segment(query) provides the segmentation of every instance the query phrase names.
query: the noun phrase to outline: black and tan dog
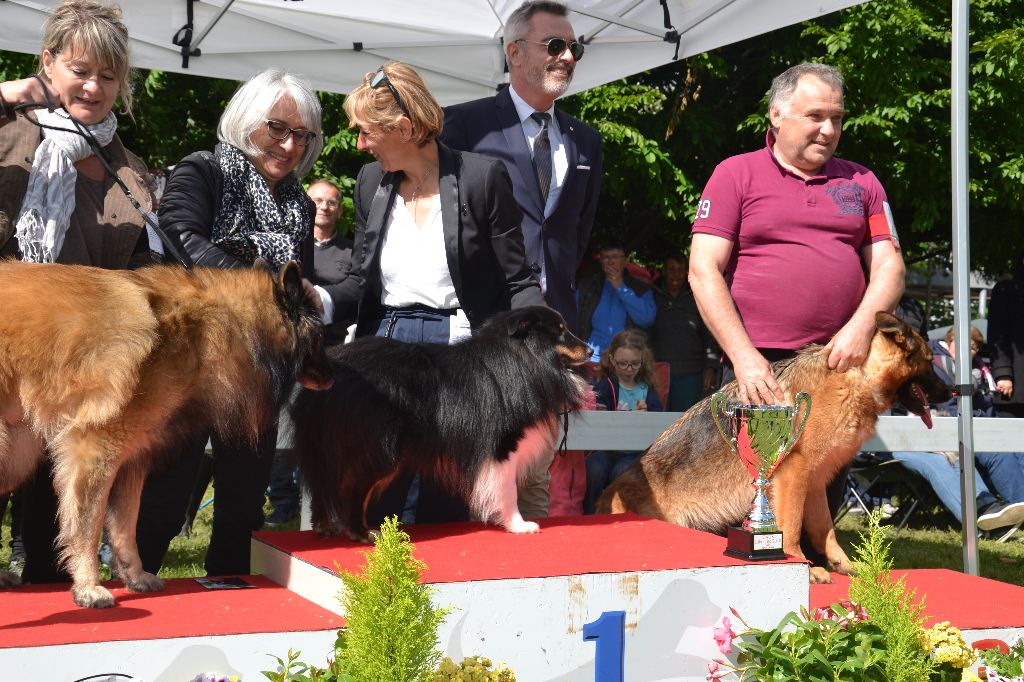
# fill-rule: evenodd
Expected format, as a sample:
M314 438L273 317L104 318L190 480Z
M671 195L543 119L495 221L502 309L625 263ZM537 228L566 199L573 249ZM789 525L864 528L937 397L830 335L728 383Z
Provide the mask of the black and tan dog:
M588 346L568 331L559 313L544 307L528 307L497 315L467 340L455 345L404 342L369 336L329 351L335 383L329 392L302 391L294 404L295 444L303 477L311 493L313 528L323 534L346 533L355 540L367 539L367 507L398 474L414 470L439 481L468 502L472 515L516 533L537 532L537 524L523 519L518 509L516 483L557 446L559 414L579 410L589 389L569 367L586 362L590 352Z
M131 591L162 590L162 580L143 571L135 539L141 488L153 461L187 435L215 431L224 438L253 441L272 423L296 379L306 387L326 389L332 379L321 345L323 326L294 263L284 267L277 279L265 270L224 270L197 268L194 278L178 267L156 266L129 272L78 266L0 262L0 491L11 490L31 474L47 452L53 463L55 488L58 497L61 556L73 580L74 602L86 607L112 607L115 599L100 583L97 550L104 518L114 552L114 571ZM18 583L12 573L0 573L0 587Z
M805 530L814 547L828 559L835 571L848 575L853 567L837 541L825 494L826 484L850 461L866 439L873 435L878 415L888 409L896 399L931 427L928 403L948 400L949 390L932 371L932 355L926 341L893 315L879 312L876 317L877 329L864 365L840 374L828 368L821 346L808 346L791 359L774 364L774 372L789 405L800 390L812 395L811 412L799 440L772 477L768 495L783 537L785 553L801 558L801 529ZM609 486L596 505L599 513L630 511L691 528L720 533L742 521L750 509L752 495L751 476L739 457L732 453L714 425L709 398L694 406L667 429L630 469ZM811 568L811 582L832 582L825 568ZM736 384L726 385L724 392L735 402Z

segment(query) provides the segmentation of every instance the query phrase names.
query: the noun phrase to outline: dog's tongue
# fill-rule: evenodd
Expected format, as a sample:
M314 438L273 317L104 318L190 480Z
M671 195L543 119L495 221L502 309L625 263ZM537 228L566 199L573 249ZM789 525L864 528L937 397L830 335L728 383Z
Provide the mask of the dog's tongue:
M911 390L920 401L923 407L920 417L928 429L932 428L933 424L930 407L926 396L922 388L916 383L911 384Z

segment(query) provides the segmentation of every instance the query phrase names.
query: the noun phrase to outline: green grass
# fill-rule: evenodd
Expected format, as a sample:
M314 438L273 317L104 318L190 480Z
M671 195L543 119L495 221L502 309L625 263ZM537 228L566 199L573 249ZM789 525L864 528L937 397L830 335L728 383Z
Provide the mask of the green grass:
M963 546L959 527L937 528L911 528L898 531L890 527L889 531L892 542L891 550L895 568L946 568L959 571L963 569ZM203 560L211 529L212 505L200 511L189 537L178 537L173 541L159 575L166 578L183 577L196 577L204 575ZM1024 528L1006 542L1000 543L986 539L979 539L979 555L980 575L1004 582L1024 586ZM840 544L849 552L859 540L859 532L866 530L866 520L861 516L846 515L837 526ZM6 567L9 559L10 519L8 514L4 519L2 531L2 548L0 552L0 566ZM292 530L298 528L298 521L293 521L286 529ZM211 488L206 495L207 500L213 494ZM264 509L270 513L269 505Z
M944 528L929 527L896 529L891 526L886 530L892 542L890 550L894 568L944 568L963 571L963 542L960 527ZM979 572L981 576L1024 587L1024 528L1004 543L982 538L978 542ZM840 543L848 553L852 552L853 545L860 543L859 532L866 532L867 522L864 516L845 515L837 526L837 535Z

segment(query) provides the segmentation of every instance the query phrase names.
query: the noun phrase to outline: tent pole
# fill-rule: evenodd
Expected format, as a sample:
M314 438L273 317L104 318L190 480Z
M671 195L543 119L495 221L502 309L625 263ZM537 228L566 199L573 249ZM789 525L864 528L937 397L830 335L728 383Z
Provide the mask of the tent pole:
M978 575L977 517L973 433L973 381L971 373L970 327L971 317L969 291L970 251L969 247L968 144L969 28L969 0L952 0L951 121L954 293L955 348L955 381L959 387L958 409L959 456L961 471L963 555L964 573Z
M234 0L227 0L208 26L204 28L200 34L191 45L193 50L198 48L207 35L229 9L234 2Z

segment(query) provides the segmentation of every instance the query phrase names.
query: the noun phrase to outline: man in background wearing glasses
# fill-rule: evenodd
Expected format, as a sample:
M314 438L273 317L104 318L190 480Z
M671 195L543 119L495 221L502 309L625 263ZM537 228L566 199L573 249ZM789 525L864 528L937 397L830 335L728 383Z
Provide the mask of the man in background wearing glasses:
M316 207L313 232L314 242L314 276L317 284L335 284L347 278L351 270L351 263L353 240L338 233L337 223L344 211L341 201L341 191L334 183L325 179L319 179L312 182L306 192ZM353 315L348 318L334 319L328 327L324 343L331 345L344 342L347 327L355 321Z
M513 182L514 195L524 213L522 226L528 263L540 280L546 302L561 313L570 329L577 330L575 273L587 250L598 197L602 165L601 138L596 130L553 106L556 99L566 92L585 47L576 40L565 4L544 0L532 0L524 3L510 15L505 25L504 46L511 84L494 96L446 108L442 141L456 149L481 153L503 160Z

